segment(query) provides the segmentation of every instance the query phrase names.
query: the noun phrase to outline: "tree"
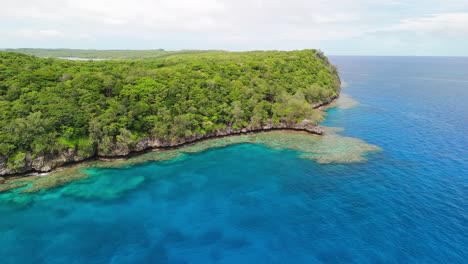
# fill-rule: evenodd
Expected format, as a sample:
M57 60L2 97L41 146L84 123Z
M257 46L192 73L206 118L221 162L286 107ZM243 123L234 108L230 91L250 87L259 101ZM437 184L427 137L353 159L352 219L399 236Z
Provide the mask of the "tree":
M283 52L278 51L258 52L185 51L177 52L154 51L83 51L49 50L45 51L23 50L30 53L56 55L68 52L86 57L127 58L144 57L149 59L141 60L75 61L42 58L10 52L0 52L0 155L6 157L10 163L18 165L23 157L49 154L55 154L68 148L74 149L84 157L91 157L98 150L102 153L111 153L114 148L130 148L142 137L151 137L157 139L172 139L202 135L231 126L237 130L247 127L260 128L272 119L275 123L284 122L292 125L305 119L317 121L321 118L319 112L312 109L310 105L325 101L338 94L340 81L336 69L321 52L314 50Z

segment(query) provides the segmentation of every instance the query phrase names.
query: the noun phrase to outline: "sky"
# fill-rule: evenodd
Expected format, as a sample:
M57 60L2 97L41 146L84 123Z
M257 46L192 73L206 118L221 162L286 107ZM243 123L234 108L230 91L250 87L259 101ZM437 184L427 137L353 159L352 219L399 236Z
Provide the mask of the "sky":
M468 0L287 0L0 0L0 48L71 48L94 49L164 49L169 50L192 49L253 50L266 50L321 49L328 55L422 55L445 56L468 56Z

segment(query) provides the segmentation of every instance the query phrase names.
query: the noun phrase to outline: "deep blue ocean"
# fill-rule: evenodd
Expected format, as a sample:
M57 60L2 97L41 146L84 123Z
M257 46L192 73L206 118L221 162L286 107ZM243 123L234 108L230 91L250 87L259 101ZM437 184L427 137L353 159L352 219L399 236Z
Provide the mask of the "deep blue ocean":
M369 154L366 163L321 165L311 160L298 158L296 151L271 149L261 145L243 144L183 156L171 161L146 163L138 166L113 169L89 169L91 177L48 191L20 197L31 201L20 205L0 201L0 260L1 264L16 263L311 263L468 263L468 58L394 57L331 57L332 62L338 66L342 80L348 84L342 91L361 103L350 109L331 109L324 125L344 128L342 135L359 138L380 147L383 151Z

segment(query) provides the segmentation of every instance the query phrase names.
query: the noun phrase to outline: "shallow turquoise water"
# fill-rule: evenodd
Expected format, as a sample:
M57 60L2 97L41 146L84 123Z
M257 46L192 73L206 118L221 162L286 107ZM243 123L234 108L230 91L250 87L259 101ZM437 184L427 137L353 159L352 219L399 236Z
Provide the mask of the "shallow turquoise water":
M382 148L382 152L369 154L367 163L320 165L310 160L298 158L298 153L286 150L274 150L258 145L244 144L187 155L172 161L146 163L140 166L115 169L90 169L92 177L46 192L16 197L16 203L7 202L12 194L0 194L0 253L2 263L318 263L465 263L468 256L468 95L468 59L454 58L331 57L339 67L342 79L350 85L343 90L362 104L350 109L331 109L325 125L346 128L342 134L363 139Z

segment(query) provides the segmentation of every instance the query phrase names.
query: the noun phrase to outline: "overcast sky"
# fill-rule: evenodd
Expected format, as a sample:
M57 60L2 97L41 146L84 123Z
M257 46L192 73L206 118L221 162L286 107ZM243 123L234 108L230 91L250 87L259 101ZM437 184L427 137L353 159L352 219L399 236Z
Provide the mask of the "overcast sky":
M23 47L50 48L138 49L154 49L163 48L168 50L193 49L255 50L260 49L294 49L319 48L329 55L468 55L468 0L300 0L0 0L0 48L19 48Z

